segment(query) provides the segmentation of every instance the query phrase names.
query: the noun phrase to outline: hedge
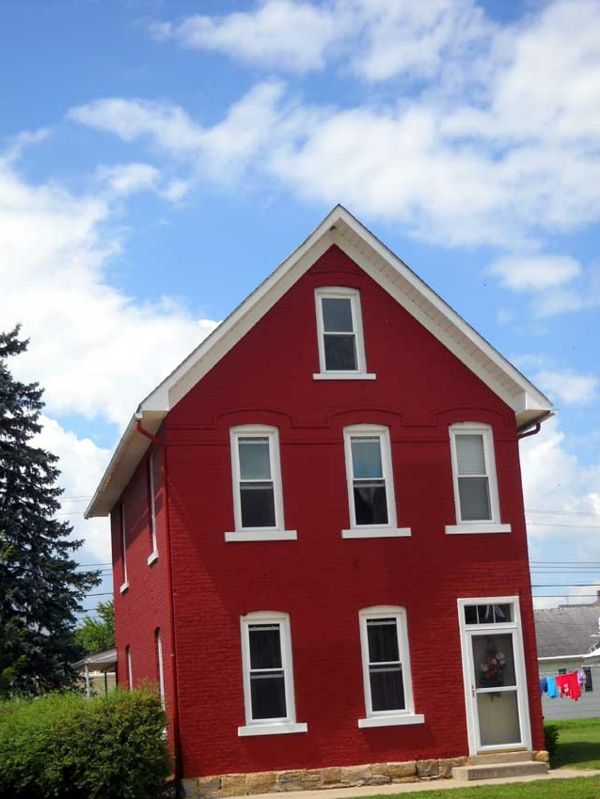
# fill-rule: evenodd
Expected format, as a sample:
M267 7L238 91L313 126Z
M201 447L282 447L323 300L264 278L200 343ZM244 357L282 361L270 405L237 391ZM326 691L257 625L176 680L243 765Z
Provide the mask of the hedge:
M116 691L106 697L88 700L77 694L52 694L37 698L0 703L0 795L18 799L155 799L165 796L166 780L170 772L169 757L164 734L165 718L155 693L149 690L127 692Z

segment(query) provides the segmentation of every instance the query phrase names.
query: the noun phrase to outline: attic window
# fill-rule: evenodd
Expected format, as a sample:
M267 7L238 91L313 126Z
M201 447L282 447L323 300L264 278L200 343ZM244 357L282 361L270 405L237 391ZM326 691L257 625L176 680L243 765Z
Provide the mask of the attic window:
M316 294L316 309L320 373L314 375L315 378L336 379L373 379L374 375L367 375L361 314L360 295L358 290L340 287L318 288Z

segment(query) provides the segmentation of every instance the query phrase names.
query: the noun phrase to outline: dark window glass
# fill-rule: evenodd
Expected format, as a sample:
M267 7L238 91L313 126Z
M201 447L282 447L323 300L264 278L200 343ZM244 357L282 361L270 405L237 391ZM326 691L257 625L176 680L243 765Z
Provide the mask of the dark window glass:
M261 528L275 526L275 513L274 494L272 482L263 482L240 483L242 528L254 527Z
M285 718L287 714L285 692L285 678L282 666L281 641L281 633L279 624L258 624L249 626L250 672L250 681L252 718L256 720L270 718Z
M465 622L468 624L496 624L512 622L512 612L513 606L509 603L504 604L488 605L481 605L475 606L473 605L465 606Z
M512 604L501 604L499 605L494 605L494 619L495 623L499 623L508 622L512 621Z
M354 481L354 496L356 525L364 525L388 524L388 519L386 495L385 481L381 480L377 481Z
M278 669L282 667L280 635L280 629L279 625L273 624L266 624L262 625L251 625L249 629L250 643L250 669Z
M394 618L385 619L367 620L367 626L369 657L370 663L375 663L396 661L400 660L398 645L397 624Z
M401 665L393 666L370 666L370 673L371 697L373 711L379 711L400 710L405 709L405 704Z
M476 606L470 606L465 607L464 611L465 615L465 620L466 624L477 624L478 622L477 614L477 610Z
M488 477L458 477L458 483L461 513L461 517L463 521L491 521L491 506L489 492Z
M558 670L558 674L561 675L566 675L567 673L567 669L565 668L559 668Z
M353 334L324 334L325 366L326 370L331 371L357 371L357 358L356 353L355 338Z
M330 332L341 332L350 333L354 332L353 327L351 301L349 298L322 298L323 331L327 333Z
M585 681L584 686L586 687L584 688L585 692L592 692L593 690L592 674L591 667L584 667L583 669Z
M262 673L250 675L252 719L285 718L287 714L285 696L285 682L283 673L275 674Z

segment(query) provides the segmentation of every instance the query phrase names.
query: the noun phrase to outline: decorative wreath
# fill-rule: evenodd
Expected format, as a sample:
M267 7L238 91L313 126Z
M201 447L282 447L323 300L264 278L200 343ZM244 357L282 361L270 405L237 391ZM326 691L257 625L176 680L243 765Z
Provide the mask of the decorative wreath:
M503 674L506 663L505 655L497 649L494 642L490 641L487 646L485 658L480 664L481 680L481 687L497 687L503 685Z

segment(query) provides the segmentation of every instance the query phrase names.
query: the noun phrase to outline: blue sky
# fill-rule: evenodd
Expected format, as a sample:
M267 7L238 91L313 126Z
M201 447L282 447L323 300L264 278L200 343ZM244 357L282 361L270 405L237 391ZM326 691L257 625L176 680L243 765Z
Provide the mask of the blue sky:
M600 4L587 0L518 3L435 0L427 3L375 0L192 2L59 0L50 4L10 0L0 10L0 262L2 327L21 321L32 346L14 370L46 386L47 412L42 442L61 456L66 513L86 542L82 562L110 561L106 522L82 520L82 512L120 432L139 400L289 253L336 203L341 201L470 322L555 400L560 415L522 447L532 560L580 562L558 574L534 573L534 583L600 583L600 376L598 366L600 278L598 223L600 216ZM536 593L594 593L592 588L536 589Z

